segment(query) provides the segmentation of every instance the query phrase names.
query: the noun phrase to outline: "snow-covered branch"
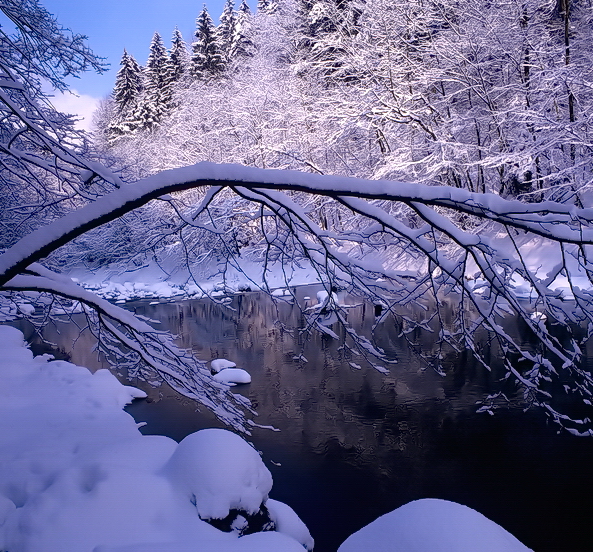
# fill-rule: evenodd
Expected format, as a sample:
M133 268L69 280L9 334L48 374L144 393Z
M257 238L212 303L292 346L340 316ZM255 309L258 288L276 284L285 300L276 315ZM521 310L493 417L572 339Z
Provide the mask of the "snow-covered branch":
M27 235L0 256L0 274L4 289L47 291L82 301L96 311L111 338L133 351L168 378L177 377L162 367L163 358L175 357L173 373L179 375L178 359L184 357L162 341L162 335L127 313L33 264L73 239L159 197L171 206L179 221L171 233L195 226L224 240L235 235L221 231L211 214L222 207L212 204L220 194L237 194L242 200L259 206L261 238L266 245L266 259L275 251L286 261L304 259L315 269L321 281L345 287L372 300L382 300L391 314L411 304L421 304L431 312L425 320L414 321L403 316L409 325L428 329L433 320L440 324L439 342L456 350L468 348L481 357L474 344L477 331L490 331L505 356L507 374L523 387L530 402L537 404L549 403L551 396L546 384L561 372L570 376L574 391L586 397L593 392L592 378L580 365L581 346L575 338L566 343L552 334L543 319L568 327L586 322L593 328L593 298L574 283L580 278L589 281L592 268L588 253L593 241L593 210L548 201L529 204L459 189L396 182L376 181L203 162L189 167L174 169L125 185ZM351 222L340 227L322 227L310 212L310 197L320 197L349 213ZM526 347L504 328L503 320L507 312L521 317L541 345L536 351ZM544 273L526 258L534 246L563 254L553 271ZM415 278L403 277L394 267L393 260L405 256L415 259L419 270ZM446 298L455 298L459 301L454 319L448 328L439 302ZM176 196L191 189L201 189L192 207L183 193L183 204L176 205ZM408 223L394 213L399 204L417 215L414 223ZM572 295L566 297L552 288L560 277L568 282ZM485 223L490 225L490 237L471 230ZM424 355L437 371L441 371L439 356ZM211 383L207 378L191 384L211 391ZM516 367L521 358L531 367L526 371ZM471 216L474 223L470 225L459 215ZM542 311L538 319L531 316L534 309ZM233 255L234 247L227 246L226 255ZM211 402L224 401L224 393ZM527 303L521 299L526 294L531 300ZM564 418L555 418L565 426Z
M547 201L540 204L525 204L515 200L506 200L493 194L481 194L455 188L427 186L423 185L319 175L294 171L267 170L236 165L220 165L207 162L202 162L192 166L169 170L122 187L38 230L25 237L0 257L0 283L5 282L31 263L45 257L53 250L92 229L108 222L163 195L204 186L241 186L249 190L271 189L301 192L330 197L355 197L413 204L422 204L446 208L496 222L561 243L593 245L593 230L587 226L593 221L593 209L584 209L569 205ZM476 243L480 238L473 236L471 240Z
M221 421L240 431L250 433L244 413L252 412L247 399L229 392L229 387L213 380L208 369L189 352L176 346L172 334L156 330L149 324L132 313L109 302L84 289L67 277L49 270L36 262L27 269L26 273L13 278L2 288L9 291L48 293L81 303L87 307L86 312L89 319L89 327L98 338L99 350L104 352L109 361L117 365L119 369L127 369L130 376L132 372L143 374L145 380L152 374L146 372L146 367L175 389L211 410Z

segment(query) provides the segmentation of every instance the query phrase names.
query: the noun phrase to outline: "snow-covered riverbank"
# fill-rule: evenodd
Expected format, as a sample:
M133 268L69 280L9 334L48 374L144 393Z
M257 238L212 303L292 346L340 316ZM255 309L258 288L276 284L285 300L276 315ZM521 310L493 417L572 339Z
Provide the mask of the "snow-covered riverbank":
M272 491L272 477L256 451L235 434L222 430L203 430L188 436L179 444L164 436L141 436L136 422L122 409L125 404L144 395L143 391L121 384L105 369L92 374L87 369L62 361L53 361L46 355L34 358L17 329L0 325L2 352L0 359L0 550L11 552L206 552L296 552L313 547L313 539L291 507L268 498ZM445 551L524 552L528 550L511 535L473 510L445 501L426 500L404 506L350 537L339 550L343 552L368 548L385 551L430 552ZM247 518L264 504L276 530L241 536ZM231 512L232 532L222 532L199 518L226 517Z
M312 547L312 541L305 526L287 505L270 508L277 514L276 526L287 535L273 531L248 535L238 539L241 527L230 533L223 532L202 521L198 515L224 517L233 509L253 513L267 500L273 481L257 452L238 436L225 430L205 430L189 436L180 444L164 436L142 436L134 419L122 410L125 404L145 394L138 389L120 384L110 372L102 369L92 374L86 369L63 361L51 361L46 355L34 358L24 342L22 334L12 327L0 326L2 353L0 360L0 550L14 552L100 552L166 550L179 552L192 550L224 552L303 551L302 544Z

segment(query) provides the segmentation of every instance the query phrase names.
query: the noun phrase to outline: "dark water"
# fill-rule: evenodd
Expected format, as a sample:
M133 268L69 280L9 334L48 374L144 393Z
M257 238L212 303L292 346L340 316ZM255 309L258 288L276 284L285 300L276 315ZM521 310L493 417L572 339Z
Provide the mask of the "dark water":
M538 411L524 412L518 398L496 415L476 414L476 401L497 388L497 375L478 367L469 354L450 355L444 360L449 369L444 377L423 366L396 335L400 332L392 320L386 320L376 333L376 342L398 361L385 376L339 348L341 343L315 333L307 337L295 330L307 323L300 310L292 305L274 302L253 292L232 298L234 312L206 301L188 301L170 304L129 303L136 312L161 321L161 327L180 335L181 345L192 348L200 359L228 358L251 373L252 383L235 389L250 398L259 413L258 422L282 431L256 429L251 438L274 477L272 497L292 506L308 526L316 542L316 552L334 552L347 536L382 515L414 499L431 497L452 500L480 511L538 552L591 550L593 540L593 439L559 434ZM165 434L177 440L198 429L219 424L208 413L196 411L196 404L163 387L154 389L143 387L151 397L128 408L137 421L146 421L145 433ZM348 309L348 322L358 330L370 336L374 317L372 305ZM87 336L82 335L71 352L73 362L93 366L96 359ZM66 349L79 331L71 325L63 325L60 335L49 336ZM435 345L431 335L411 335L421 350L430 351ZM315 289L296 289L298 303L305 304L305 294L315 298ZM361 370L352 369L349 360L364 366ZM309 362L294 360L302 353Z

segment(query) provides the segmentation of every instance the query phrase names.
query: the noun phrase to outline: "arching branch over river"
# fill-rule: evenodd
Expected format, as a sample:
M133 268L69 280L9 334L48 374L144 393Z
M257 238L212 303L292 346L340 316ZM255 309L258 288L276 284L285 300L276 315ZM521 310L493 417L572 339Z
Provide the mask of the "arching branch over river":
M477 332L487 331L504 356L506 375L524 389L526 402L544 407L555 421L576 433L589 433L589 420L560 410L551 386L556 379L587 408L593 389L591 376L580 364L583 343L593 327L590 248L593 241L593 210L553 202L529 203L453 188L329 176L230 165L202 164L168 171L119 187L25 235L0 255L0 282L4 290L48 292L80 301L98 315L98 336L111 354L117 352L130 362L147 364L168 380L177 378L179 387L213 410L230 425L247 430L241 407L225 388L199 377L194 382L186 375L200 370L162 334L119 307L103 303L69 280L34 264L91 230L100 227L152 202L172 220L163 235L175 237L185 255L178 262L191 268L197 240L214 239L229 261L238 264L242 246L237 243L237 212L241 216L251 249L257 249L262 265L308 263L329 292L333 286L377 303L400 319L403 333L439 322L439 351L425 359L438 371L443 371L440 361L447 350L468 350L487 364L476 344ZM538 347L524 347L503 329L500 319L508 313L521 317L537 338ZM419 304L427 314L422 318L405 316L405 307ZM444 317L440 308L443 300L456 303L453 316ZM550 326L560 325L570 334L560 339ZM262 287L268 288L264 269ZM585 329L569 337L577 327Z

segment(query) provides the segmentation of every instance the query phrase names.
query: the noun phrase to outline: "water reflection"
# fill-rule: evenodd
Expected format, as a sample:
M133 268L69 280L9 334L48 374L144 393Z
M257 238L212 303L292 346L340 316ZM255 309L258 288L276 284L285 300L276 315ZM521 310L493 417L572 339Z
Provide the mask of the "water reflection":
M593 440L555 434L538 412L522 413L522 405L512 388L505 389L511 400L509 409L493 417L475 414L477 400L500 387L498 371L489 372L476 363L469 352L444 352L445 377L426 367L399 336L402 327L388 317L375 332L376 342L398 364L388 364L389 374L381 374L341 347L341 342L316 333L307 334L297 331L308 323L303 309L313 303L304 297L315 297L315 288L296 288L295 303L275 301L253 292L233 297L231 310L204 300L152 305L140 302L129 305L138 313L161 321L160 327L178 335L181 345L192 349L200 359L228 358L252 375L252 383L235 389L249 398L259 413L258 423L274 426L282 431L256 430L252 438L274 476L273 497L291 505L307 523L316 541L316 552L333 552L349 534L381 515L413 499L431 497L455 500L481 511L537 551L578 550L583 540L593 538L589 517L593 507ZM196 404L165 388L149 389L150 398L129 408L138 421L147 421L146 432L163 433L179 440L192 431L217 424L211 415L196 411ZM79 337L71 360L84 365L93 365L92 338L67 325L48 336L65 348L73 337ZM347 309L347 321L359 332L370 337L376 318L372 304ZM435 351L434 336L417 330L407 335L418 350L427 353ZM488 358L495 362L499 351L485 338L480 345ZM519 336L518 322L507 320L507 331ZM335 324L331 328L343 339L344 329ZM363 366L355 370L349 362Z

